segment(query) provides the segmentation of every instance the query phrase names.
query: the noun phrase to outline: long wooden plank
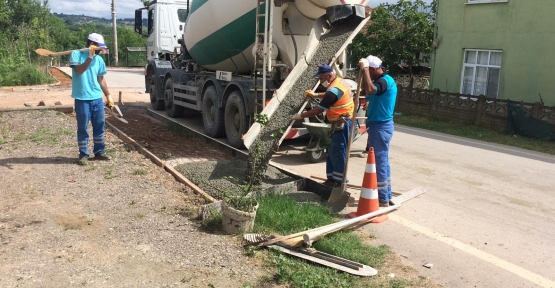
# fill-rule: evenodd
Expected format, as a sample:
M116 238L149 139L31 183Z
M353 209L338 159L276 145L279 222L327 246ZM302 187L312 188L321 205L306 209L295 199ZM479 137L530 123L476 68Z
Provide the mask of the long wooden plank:
M16 107L0 108L0 112L8 112L25 111L46 110L50 110L57 111L69 114L69 113L73 113L74 110L73 105L58 105L54 106L47 106L27 107Z
M112 131L115 134L121 139L126 142L133 145L139 152L159 166L163 168L168 172L174 176L179 182L184 184L191 188L194 192L199 194L207 200L213 203L217 201L217 200L205 192L185 177L179 172L172 167L167 165L165 162L149 151L130 137L110 123L106 122L107 125Z
M313 175L310 176L310 177L317 180L322 180L324 181L328 179L326 178ZM348 187L355 188L359 188L359 189L363 187L361 186L347 183L346 186Z
M422 187L418 187L414 189L404 193L391 199L392 202L396 204L401 204L422 194L426 192L425 191Z
M349 267L335 263L339 258L332 255L326 254L322 252L313 253L319 257L313 256L307 251L303 253L302 252L298 252L299 250L282 247L275 245L269 247L283 252L315 263L332 268L348 273L355 275L362 276L372 276L377 275L378 271L371 267L366 265L360 264L361 269L353 269ZM325 260L330 258L334 259L334 262L329 261ZM352 262L345 259L344 263L348 263ZM328 255L330 257L324 257Z

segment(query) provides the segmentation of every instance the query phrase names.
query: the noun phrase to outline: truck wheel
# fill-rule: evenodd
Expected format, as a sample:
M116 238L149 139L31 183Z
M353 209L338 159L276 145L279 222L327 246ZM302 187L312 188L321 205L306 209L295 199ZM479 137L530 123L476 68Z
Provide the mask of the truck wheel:
M225 134L224 119L224 109L218 108L217 99L217 92L215 86L209 86L205 91L203 97L202 110L203 118L203 122L205 130L208 136L213 137L221 137Z
M164 101L160 100L158 100L158 92L156 82L156 76L152 74L152 77L150 81L150 100L152 109L157 110L164 110Z
M231 93L227 101L225 108L225 128L228 141L230 145L236 148L241 148L243 145L242 135L246 133L248 128L248 121L243 100L240 92L236 91Z
M168 116L174 118L182 116L185 107L176 105L173 102L173 90L174 92L173 86L173 82L172 78L170 78L166 81L165 85L164 94L164 102L165 106Z

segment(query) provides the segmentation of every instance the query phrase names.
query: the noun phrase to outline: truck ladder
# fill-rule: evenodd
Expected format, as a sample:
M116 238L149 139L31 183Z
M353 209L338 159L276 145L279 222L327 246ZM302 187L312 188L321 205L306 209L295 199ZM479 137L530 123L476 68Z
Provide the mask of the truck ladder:
M261 59L259 53L255 53L254 76L254 80L255 84L254 89L255 102L254 113L258 113L257 109L259 96L258 93L260 89L258 85L258 71L262 72L262 111L266 105L266 97L267 89L266 85L268 73L272 71L272 64L271 57L272 53L273 21L273 6L274 0L257 0L256 13L256 18L255 45L257 52L260 44L263 44L263 64L262 69L258 69L258 64ZM262 17L264 20L264 28L262 32L260 31L261 24L260 24ZM265 4L265 10L262 14L261 8L261 4Z

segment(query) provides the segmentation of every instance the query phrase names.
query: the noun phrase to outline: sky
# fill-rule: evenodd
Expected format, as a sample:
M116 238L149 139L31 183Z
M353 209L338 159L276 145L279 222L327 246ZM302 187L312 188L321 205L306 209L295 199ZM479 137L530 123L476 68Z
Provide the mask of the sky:
M48 2L52 12L68 14L75 14L79 15L83 14L89 16L101 17L111 19L111 4L112 0L49 0ZM116 0L116 12L117 18L134 18L134 11L142 6L142 2L139 0ZM382 3L396 3L398 0L369 0L369 6L374 7ZM426 2L430 2L432 0L425 0Z

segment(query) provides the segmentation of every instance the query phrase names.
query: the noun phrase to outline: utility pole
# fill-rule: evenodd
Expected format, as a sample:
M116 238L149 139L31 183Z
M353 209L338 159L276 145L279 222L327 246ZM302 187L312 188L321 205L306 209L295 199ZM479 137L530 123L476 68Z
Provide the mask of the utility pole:
M112 0L112 17L114 44L114 63L117 68L118 65L118 50L117 31L117 26L116 11L115 0Z

